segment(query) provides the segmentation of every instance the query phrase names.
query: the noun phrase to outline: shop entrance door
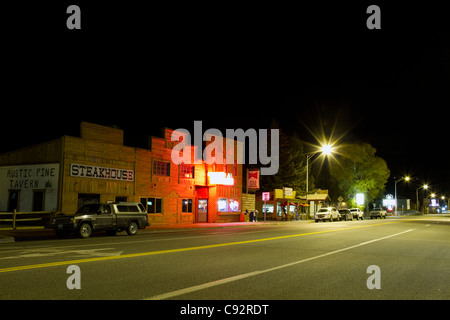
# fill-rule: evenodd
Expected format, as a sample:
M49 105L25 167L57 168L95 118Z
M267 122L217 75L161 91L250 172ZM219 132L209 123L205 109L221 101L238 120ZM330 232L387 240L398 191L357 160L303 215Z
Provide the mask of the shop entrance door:
M8 203L8 212L13 212L14 210L18 211L19 209L19 200L20 190L9 190Z
M208 222L208 199L198 199L197 218L197 222L199 223L203 223Z

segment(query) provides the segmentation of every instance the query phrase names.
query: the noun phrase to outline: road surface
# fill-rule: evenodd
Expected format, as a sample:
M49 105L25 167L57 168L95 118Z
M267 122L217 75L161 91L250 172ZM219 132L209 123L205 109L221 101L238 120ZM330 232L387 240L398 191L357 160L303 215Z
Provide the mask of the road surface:
M362 299L450 299L450 218L448 214L374 220L311 223L301 222L289 222L271 225L164 232L146 232L130 237L125 233L112 237L100 234L88 239L39 240L0 244L0 299L123 299L234 300Z

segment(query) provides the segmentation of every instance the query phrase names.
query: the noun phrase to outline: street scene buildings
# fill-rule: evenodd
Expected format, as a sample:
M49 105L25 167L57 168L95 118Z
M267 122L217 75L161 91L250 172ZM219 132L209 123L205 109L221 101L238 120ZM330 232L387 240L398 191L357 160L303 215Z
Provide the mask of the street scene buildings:
M172 164L171 153L174 144L171 140L172 129L164 128L162 137L149 137L148 142L148 149L135 148L124 145L124 133L121 129L82 122L80 128L80 137L63 136L58 139L27 147L0 155L0 211L48 211L73 213L84 204L127 201L142 203L146 209L151 224L162 224L206 222L224 222L239 221L241 211L248 209L243 207L242 180L242 164L207 164L203 161L198 164Z

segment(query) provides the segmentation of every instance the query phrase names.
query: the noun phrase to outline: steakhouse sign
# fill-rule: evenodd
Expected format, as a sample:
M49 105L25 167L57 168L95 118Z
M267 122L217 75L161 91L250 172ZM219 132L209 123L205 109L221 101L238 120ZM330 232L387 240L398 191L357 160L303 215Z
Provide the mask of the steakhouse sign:
M83 177L92 178L113 180L128 181L134 181L134 172L133 170L103 167L86 165L76 164L71 164L70 175L74 177Z

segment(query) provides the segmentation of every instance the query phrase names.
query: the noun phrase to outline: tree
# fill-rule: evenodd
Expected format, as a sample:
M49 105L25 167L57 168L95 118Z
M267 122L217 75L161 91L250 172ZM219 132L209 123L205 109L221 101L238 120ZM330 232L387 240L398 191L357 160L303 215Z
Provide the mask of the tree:
M384 191L390 172L386 163L383 159L375 155L376 149L367 143L363 143L345 148L340 151L340 156L336 156L337 164L330 167L330 174L337 180L339 189L351 204L354 200L356 193L362 193L366 194L369 202L376 198L380 193Z
M279 125L277 121L273 121L270 126L271 129L280 129L279 143L279 170L276 175L266 176L262 176L261 180L262 188L265 190L281 189L284 187L289 187L298 193L304 193L306 189L306 158L303 149L303 142L301 141L296 133L289 135L283 130L279 128ZM313 179L310 174L310 190Z

